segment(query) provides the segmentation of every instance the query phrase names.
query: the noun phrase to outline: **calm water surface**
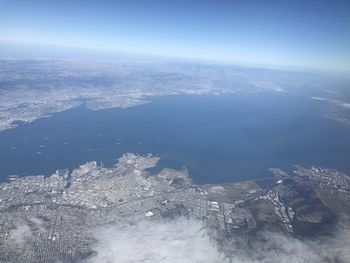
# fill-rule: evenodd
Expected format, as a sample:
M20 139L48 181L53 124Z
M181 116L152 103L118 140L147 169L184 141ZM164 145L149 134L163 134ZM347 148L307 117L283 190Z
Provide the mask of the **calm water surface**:
M90 110L83 106L57 114L50 118L40 119L30 124L22 124L16 128L0 133L0 167L1 181L11 174L25 175L32 174L50 174L57 169L66 168L72 169L90 160L102 161L105 166L113 165L118 157L127 152L144 154L151 153L161 156L160 167L181 168L185 165L196 183L213 183L269 177L268 167L279 167L289 170L293 164L309 165L317 165L341 170L350 174L350 127L322 117L324 113L320 102L281 93L241 94L213 96L209 95L187 96L174 96L158 98L152 103L127 109L112 109L96 111Z

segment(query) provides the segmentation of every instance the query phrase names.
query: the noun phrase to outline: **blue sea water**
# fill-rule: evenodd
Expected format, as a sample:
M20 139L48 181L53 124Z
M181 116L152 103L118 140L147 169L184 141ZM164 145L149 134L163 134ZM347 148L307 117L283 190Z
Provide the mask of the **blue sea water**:
M57 169L67 168L72 169L90 160L97 160L107 166L113 165L123 153L130 152L142 154L151 153L158 155L162 158L158 168L166 167L177 168L187 167L191 176L196 183L217 183L270 177L267 168L274 167L290 170L293 164L309 166L314 165L335 168L350 174L350 127L323 117L325 110L320 102L306 98L278 92L267 93L241 93L226 95L195 95L173 96L157 98L151 103L126 109L110 109L94 111L83 106L55 114L49 118L43 118L28 124L21 124L17 127L0 133L0 179L5 180L10 174L27 175L43 174L49 175Z

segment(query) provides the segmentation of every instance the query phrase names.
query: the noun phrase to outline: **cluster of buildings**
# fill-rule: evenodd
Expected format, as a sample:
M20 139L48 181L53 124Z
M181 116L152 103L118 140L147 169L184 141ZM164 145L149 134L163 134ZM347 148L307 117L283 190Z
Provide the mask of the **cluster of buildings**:
M133 218L139 220L155 220L178 217L194 217L203 221L209 229L217 233L212 237L220 242L248 242L254 233L265 225L289 233L293 233L293 218L299 207L294 207L283 198L284 192L290 191L294 184L286 184L282 187L284 179L278 181L275 186L267 190L260 189L253 181L214 185L197 185L192 182L185 170L164 169L157 174L151 174L146 170L157 164L159 157L151 155L142 156L125 153L114 167L107 168L98 166L96 162L90 162L74 170L70 173L66 170L61 170L49 177L39 176L11 177L9 181L0 184L0 261L9 262L54 262L58 260L69 262L87 258L95 252L90 248L94 241L91 235L91 230L98 226ZM315 175L326 171L313 168L309 170L302 170L304 174Z

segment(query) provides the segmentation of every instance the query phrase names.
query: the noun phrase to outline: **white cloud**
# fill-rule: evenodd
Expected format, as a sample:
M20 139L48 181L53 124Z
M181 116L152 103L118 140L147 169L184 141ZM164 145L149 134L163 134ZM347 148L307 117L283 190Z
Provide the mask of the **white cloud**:
M98 254L88 261L90 262L131 263L132 262L159 262L166 263L179 262L183 263L204 262L212 263L217 262L225 262L224 254L218 251L217 247L210 238L202 223L192 219L179 218L175 220L166 220L162 221L156 220L145 220L132 222L125 222L100 228L94 229L93 233L98 242L94 248Z
M238 247L229 242L219 249L218 244L213 240L202 222L194 219L179 218L170 220L148 219L143 218L127 222L118 222L112 225L98 227L91 231L96 241L93 249L97 254L88 259L88 262L129 263L149 262L156 263L171 263L175 262L188 263L218 263L227 262L238 263L242 262L255 263L260 262L271 263L276 262L280 263L327 262L350 262L350 229L343 225L335 238L326 238L304 241L277 233L265 232L252 245L250 249ZM225 255L221 250L225 249Z
M24 224L23 225L19 225L17 226L9 232L9 241L13 242L19 245L23 245L26 241L27 240L31 239L33 235L31 229L28 225Z

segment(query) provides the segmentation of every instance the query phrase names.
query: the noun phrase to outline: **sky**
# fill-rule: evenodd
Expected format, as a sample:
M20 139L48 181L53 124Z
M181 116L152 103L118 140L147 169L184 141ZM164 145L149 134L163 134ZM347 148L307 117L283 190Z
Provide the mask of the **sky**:
M341 70L350 70L350 1L330 0L292 0L288 1L252 0L171 0L126 0L122 1L114 0L64 0L56 1L22 0L0 0L0 57L71 57L76 56L87 57L102 53L105 58L110 54L129 53L159 56L211 60L237 63L308 67Z

